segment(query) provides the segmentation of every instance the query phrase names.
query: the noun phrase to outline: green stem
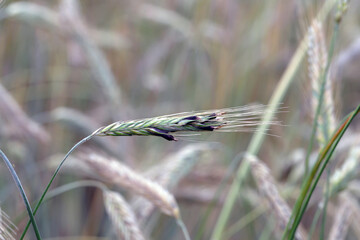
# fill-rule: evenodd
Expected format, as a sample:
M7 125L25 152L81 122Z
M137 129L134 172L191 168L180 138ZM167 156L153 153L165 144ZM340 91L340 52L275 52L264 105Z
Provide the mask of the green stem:
M285 239L288 235L290 240L294 238L296 230L299 224L309 202L313 192L320 178L336 147L339 142L350 124L355 117L360 111L360 104L351 114L336 132L324 149L320 152L319 157L317 162L320 163L324 161L324 163L321 168L318 175L316 177L314 183L311 188L309 194L305 194L308 192L309 188L302 190L300 197L298 201L304 202L301 206L296 212L297 213L295 218L294 223L289 234L286 230L282 238ZM317 172L317 170L320 165L321 164L317 164L317 167L312 170ZM305 196L306 198L304 203ZM289 221L288 225L291 222ZM313 177L311 180L315 178Z
M229 180L234 173L243 157L246 154L242 153L238 153L235 157L231 162L231 163L228 167L225 175L222 179L214 195L213 199L206 210L200 221L200 225L197 229L196 233L195 240L199 240L203 238L202 237L205 231L207 223L210 218L210 215L212 211L217 203L219 198L222 193L226 188L226 184L230 181Z
M30 220L28 224L28 225L32 224L37 239L40 240L41 240L40 232L39 232L31 207L25 192L23 188L20 180L16 173L16 172L8 158L6 156L0 148L0 155L2 159L3 159L9 170L20 192L25 204Z
M223 239L225 240L229 239L247 225L254 221L255 219L259 217L266 212L267 209L262 205L260 205L248 213L244 216L238 221L231 226L229 228L224 234L224 235Z
M309 144L306 158L306 162L310 161L309 160L310 153L312 149L313 144L316 131L318 118L321 110L323 96L324 94L325 84L327 76L330 66L334 51L335 47L335 40L336 42L339 27L339 23L336 21L334 28L334 33L331 40L328 58L326 67L324 71L321 76L321 86L319 100L313 125L311 138ZM304 176L307 176L302 187L302 191L300 196L294 207L290 218L287 225L282 239L284 240L288 235L290 230L290 227L294 218L294 214L300 211L303 205L303 202L306 196L307 192L311 185L312 181L316 175L317 171L322 163L322 159L319 159L308 177L307 175Z
M59 171L65 161L72 152L79 146L89 140L95 135L93 134L90 135L83 139L73 146L70 150L65 156L64 158L60 163L54 173L51 179L46 187L37 204L33 212L33 215L35 215L37 211L44 199L46 194ZM23 240L28 229L30 224L30 222L29 221L23 232L20 238L20 240Z

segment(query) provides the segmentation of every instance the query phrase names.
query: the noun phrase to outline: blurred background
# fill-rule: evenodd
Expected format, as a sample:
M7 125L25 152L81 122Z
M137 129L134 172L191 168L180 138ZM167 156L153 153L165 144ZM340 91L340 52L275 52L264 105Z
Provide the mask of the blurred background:
M0 145L16 169L31 203L35 202L41 194L55 169L57 156L63 156L75 143L101 126L114 122L188 111L232 107L255 103L267 104L288 64L312 20L324 1L296 1L274 0L263 1L233 0L208 0L126 1L118 0L98 1L94 0L32 1L7 1L1 1L0 27ZM180 207L184 222L194 240L207 209L211 210L199 239L209 239L225 198L228 184L217 194L221 182L238 153L245 151L253 133L205 133L200 136L185 137L176 142L170 142L154 137L110 137L93 139L85 147L108 154L141 173L160 163L167 157L192 144L216 144L198 158L197 163L172 191ZM265 162L292 207L299 190L299 178L288 180L298 161L303 161L310 136L312 122L309 112L309 82L305 58L281 105L287 109L276 116L285 126L272 126L258 157ZM117 239L103 203L101 190L93 187L81 187L55 196L43 205L37 215L40 230L44 238L61 239L71 236L93 236L67 239ZM360 28L359 1L352 1L341 24L333 61L335 88L335 111L339 120L360 103ZM256 215L247 215L264 203L253 182L249 181L234 208L228 227L247 217L238 228L227 235L226 239L259 239L263 236L273 239L277 236L267 224L275 216L265 209ZM28 219L18 191L5 165L0 164L0 205L19 229L19 237ZM157 212L157 218L143 230L150 239L184 239L174 220ZM53 183L53 188L83 179L93 179L77 168L65 167ZM323 23L327 46L332 36L334 12ZM310 209L303 222L304 228L309 230L315 210ZM121 190L124 197L130 201L132 192ZM26 238L35 239L31 227ZM351 128L355 135L357 127L356 122ZM349 239L357 239L355 234L349 233ZM269 235L261 234L267 230Z

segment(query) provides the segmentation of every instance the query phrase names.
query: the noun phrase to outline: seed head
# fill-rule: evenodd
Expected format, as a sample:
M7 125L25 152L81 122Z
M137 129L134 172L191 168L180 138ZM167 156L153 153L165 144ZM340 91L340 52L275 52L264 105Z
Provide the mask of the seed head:
M188 112L143 119L138 120L122 121L116 122L96 130L92 135L105 136L131 136L135 135L146 136L158 136L170 141L174 141L177 140L173 134L179 132L192 132L215 131L249 131L253 127L261 124L260 119L265 110L265 106L261 105L251 105L247 106L198 112ZM271 122L271 124L276 124L276 122Z

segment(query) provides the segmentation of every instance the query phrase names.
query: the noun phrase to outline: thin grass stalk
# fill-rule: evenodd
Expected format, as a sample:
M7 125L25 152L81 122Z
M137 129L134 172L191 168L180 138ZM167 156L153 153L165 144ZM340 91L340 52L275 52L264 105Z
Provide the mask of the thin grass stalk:
M211 202L202 217L200 221L197 233L194 239L196 240L200 240L206 229L206 226L213 208L215 208L216 202L219 197L223 191L225 191L226 187L225 185L229 180L239 165L240 162L243 158L245 154L244 153L240 153L232 160L230 165L228 166L226 174L221 181L214 195L215 195L214 199Z
M185 240L191 240L191 238L187 229L182 219L181 218L177 218L179 219L176 219L176 221L182 232L184 236Z
M125 238L130 240L145 239L141 232L134 215L131 209L123 198L118 193L108 190L106 186L102 183L98 181L88 180L83 180L81 181L73 182L62 186L50 191L47 195L44 201L64 193L71 190L82 187L94 187L98 188L103 191L105 202L105 207L115 227L119 227L117 223L126 225L129 232L128 238ZM119 238L123 234L119 233ZM122 230L121 229L116 230Z
M294 223L291 232L290 237L293 236L297 226L303 214L306 209L303 209L302 208L304 199L313 180L316 175L317 171L322 163L322 161L331 147L336 138L332 138L328 143L328 145L320 152L319 156L323 157L319 157L318 160L309 176L308 175L307 180L303 183L302 190L300 197L296 203L293 210L292 215L282 238L285 239L289 233L289 229L290 225L293 220L294 219ZM307 154L306 161L308 161L313 144L315 136L317 125L317 120L319 116L324 92L324 88L327 74L329 70L335 46L335 41L337 38L338 30L341 18L338 14L335 19L334 32L331 40L327 64L325 69L322 75L322 83L319 101L315 117L310 141ZM339 5L337 11L343 13L345 9L343 5ZM312 189L307 201L309 201L312 193L315 188L317 181L316 181ZM326 165L324 165L318 177L319 179L323 170ZM294 214L296 210L297 214L294 218ZM339 134L338 130L335 135ZM306 208L307 203L305 203L305 208Z
M288 222L287 230L284 232L283 239L288 238L292 239L303 215L310 200L312 194L326 166L335 150L337 145L348 128L352 121L360 111L360 104L350 115L334 134L332 138L320 153L317 161L311 173L308 177L301 191L300 197L298 199L296 203L292 215L296 216L295 217L291 229L289 228L291 221ZM319 167L320 169L319 174L315 175L317 174ZM311 185L314 178L315 180L311 187Z
M294 209L298 209L297 212L301 211L301 214L303 214L305 210L304 206L303 205L305 197L308 196L307 193L311 185L312 181L316 176L316 174L321 165L323 160L327 155L330 150L330 152L332 151L331 147L334 142L341 133L341 129L342 131L346 126L347 122L345 122L339 129L335 134L334 136L325 148L319 155L318 160L312 171L309 176L305 182L301 191L300 197L296 203ZM310 197L315 187L315 185L313 185L310 190ZM308 197L309 198L305 200L305 205L307 205L310 198ZM294 225L298 223L296 222L301 220L299 219L295 219ZM325 166L325 162L322 167L322 171ZM316 179L320 179L319 178L321 174L319 174ZM295 212L294 210L293 213Z
M82 144L86 142L91 139L94 135L93 134L86 137L73 146L70 150L65 156L55 171L53 175L42 194L34 209L34 210L32 213L35 215L38 209L44 200L45 196L47 193L51 185L59 171L65 161L72 152L78 147ZM29 221L26 226L20 238L20 240L23 240L27 231L29 227L31 222Z
M39 118L44 122L48 122L57 121L63 124L73 130L81 134L88 134L98 127L98 123L94 121L88 116L76 110L71 108L60 107L53 110L49 113L42 114ZM94 140L101 148L106 150L106 152L113 153L114 155L118 154L114 150L114 146L104 139L96 138Z
M307 38L306 35L301 42L290 62L286 70L282 76L269 102L269 110L263 115L262 122L267 122L272 119L273 119L274 115L271 111L276 110L279 106L297 71L305 55L307 46L306 42ZM231 186L224 205L214 228L211 240L216 240L220 239L229 218L237 196L240 191L241 186L249 171L250 167L248 162L244 161L239 167L236 174L236 178ZM259 126L258 131L256 131L248 147L247 152L256 156L261 146L265 136L267 125L265 124ZM328 0L323 5L317 16L320 22L326 17L335 4L337 0Z
M22 110L20 106L7 90L0 84L0 103L1 101L0 108L1 118L5 118L11 124L12 130L17 130L16 134L27 137L27 139L36 139L43 144L47 144L50 139L49 135L43 127L28 117L26 113Z
M9 170L17 186L25 204L30 220L29 222L32 224L36 237L39 240L41 240L41 236L36 223L32 209L27 197L20 180L16 172L11 163L7 157L0 148L0 155L2 159L3 159Z
M249 224L254 221L259 217L266 212L267 209L268 208L262 205L259 205L259 206L252 210L227 229L227 230L224 234L223 239L231 239L231 237L242 229Z
M290 231L289 227L295 215L295 217L294 224L292 225L296 224L296 216L295 214L300 211L301 211L302 206L307 193L311 185L312 181L315 177L317 172L321 165L322 161L325 157L327 153L330 149L331 145L338 135L339 133L339 129L335 134L333 138L329 142L320 153L318 159L315 164L310 174L309 174L304 182L302 187L300 196L296 202L292 212L292 215L285 230L283 237L283 239L285 239L288 231ZM345 126L343 125L339 128L341 129Z

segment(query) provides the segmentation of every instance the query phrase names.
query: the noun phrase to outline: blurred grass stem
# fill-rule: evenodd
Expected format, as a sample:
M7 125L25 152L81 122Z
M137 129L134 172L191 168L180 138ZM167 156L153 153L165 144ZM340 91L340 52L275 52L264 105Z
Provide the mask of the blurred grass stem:
M292 239L293 237L309 202L312 194L321 176L321 175L330 159L337 145L341 139L350 124L355 117L360 111L360 104L347 118L344 122L338 129L328 143L323 149L320 153L317 161L315 165L302 188L300 196L297 201L293 211L293 215L296 211L294 222L291 229L288 228L292 222L290 218L287 228L288 231L285 231L282 239ZM315 179L314 184L311 185L313 179ZM317 174L319 167L320 169L319 174L315 175Z
M83 139L73 146L70 150L65 156L64 158L58 166L53 175L51 179L47 185L36 206L33 212L33 215L35 215L42 202L44 201L45 196L49 189L51 185L59 171L61 167L70 154L78 147L82 144L86 142L91 139L94 135L92 134ZM20 238L20 240L24 239L26 233L30 225L30 221L29 221L22 234Z
M307 45L307 36L305 36L301 42L289 64L289 65L278 84L269 102L269 110L264 114L263 119L265 123L272 119L275 111L279 106L293 80L302 60L305 57ZM250 169L250 165L247 161L243 161L239 167L234 181L231 186L227 197L211 237L212 240L221 239L222 234L229 218L236 199L241 187L242 183ZM257 155L265 136L266 130L269 126L266 124L262 124L256 132L250 143L248 150L249 154ZM321 21L326 17L335 4L336 0L327 0L316 17Z
M321 76L321 87L318 106L317 107L316 114L314 120L310 142L308 148L306 159L306 169L308 168L308 164L310 155L315 138L316 131L318 120L320 114L325 87L328 72L330 67L331 61L334 51L335 45L335 41L337 37L339 26L339 22L335 22L334 31L333 36L331 40L326 68L325 69ZM285 239L287 232L294 217L295 210L301 208L303 201L313 179L321 162L318 160L311 173L309 177L307 169L305 173L306 179L303 184L302 188L305 192L301 193L300 197L296 203L293 210L292 215L287 225L283 239ZM293 227L297 224L295 221ZM303 197L302 194L306 194Z
M29 227L30 223L33 225L34 231L37 239L40 240L41 240L41 238L40 233L37 226L36 221L29 202L25 192L23 188L20 180L16 173L16 172L11 163L7 157L1 149L0 150L0 155L2 159L3 159L9 170L15 182L24 201L30 220L29 221L28 225Z

